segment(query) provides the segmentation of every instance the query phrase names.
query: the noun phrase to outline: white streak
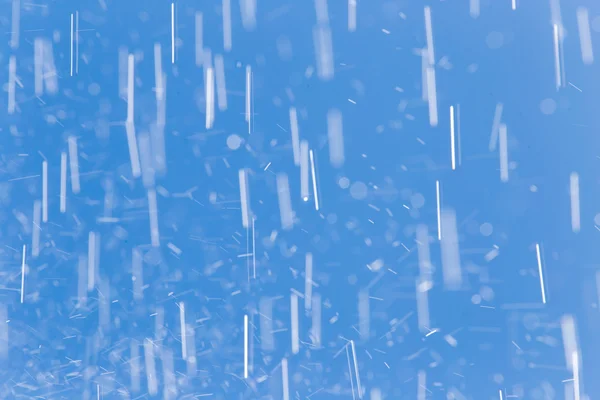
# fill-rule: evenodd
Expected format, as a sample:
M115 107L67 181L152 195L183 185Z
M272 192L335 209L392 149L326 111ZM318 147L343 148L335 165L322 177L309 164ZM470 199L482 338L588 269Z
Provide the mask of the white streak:
M565 359L567 367L571 372L574 372L576 367L573 364L573 353L578 353L578 347L577 333L574 319L572 315L565 315L560 319L563 342Z
M88 270L87 274L88 278L87 287L88 291L92 291L95 285L96 267L96 239L95 232L90 231L88 237Z
M329 153L331 165L337 168L343 166L345 157L344 156L344 147L342 113L336 109L328 110L327 119L329 149Z
M553 26L553 45L554 53L555 75L555 83L557 91L562 85L561 76L562 76L561 71L560 53L559 48L559 26L555 23Z
M74 16L71 12L70 17L70 76L73 76L73 66L74 56L73 52L74 32Z
M159 227L158 220L157 202L156 191L153 189L148 190L148 200L149 214L150 226L151 242L153 247L159 247L160 245Z
M321 346L321 295L317 293L313 295L312 302L312 310L311 333L312 345L318 348Z
M503 104L499 102L496 106L492 126L492 130L490 138L489 147L489 151L495 151L498 140L499 128L501 121L503 109Z
M244 315L244 379L248 379L248 326L248 315Z
M316 13L317 23L322 24L328 24L329 22L328 11L327 0L315 0L315 11Z
M281 362L282 378L283 396L283 400L289 400L289 384L288 367L288 363L286 358L283 358Z
M370 312L369 293L367 289L361 289L358 294L358 307L359 325L359 329L360 337L365 341L369 340L370 334Z
M22 252L22 263L21 268L22 266L21 277L21 281L20 300L21 304L25 303L24 302L24 296L25 282L26 262L26 245L23 245Z
M73 136L69 136L68 139L69 161L70 172L71 182L71 189L74 194L79 194L80 190L79 170L78 159L77 138Z
M133 122L126 122L125 127L131 166L132 170L132 175L135 179L141 175L141 166L140 162L135 129Z
M217 54L214 58L215 72L217 91L217 95L218 107L220 111L225 111L227 108L227 95L225 74L224 61L222 55Z
M127 92L127 116L126 123L133 123L134 119L134 97L135 73L134 69L135 65L135 59L133 54L129 54L128 57Z
M299 129L298 124L297 111L295 107L290 107L289 111L290 125L291 135L292 141L293 159L296 166L300 165L300 150Z
M47 223L48 219L48 168L47 161L43 161L42 164L42 221Z
M363 391L361 385L360 377L358 367L357 358L354 341L350 340L351 349L352 351L353 359L355 374L357 385L357 389L359 397L359 399L362 399L362 395Z
M431 9L427 5L424 9L425 26L427 46L427 51L429 66L432 67L435 63L434 49L433 40L432 26L431 15Z
M516 10L517 6L516 4L516 0L512 0L512 2L511 7L513 11Z
M142 180L144 187L149 188L154 186L155 180L155 173L152 161L152 150L150 138L149 134L146 132L142 132L138 137L138 141L139 149L141 157L141 162Z
M299 353L299 327L298 304L298 295L292 292L290 298L291 323L291 347L293 355Z
M195 62L197 67L200 67L203 63L204 50L203 47L203 14L200 12L196 12L195 15Z
M570 191L571 213L571 221L572 231L576 233L580 231L580 200L579 181L579 177L577 173L574 172L570 174Z
M309 145L306 140L302 140L300 147L300 189L301 199L306 202L309 198Z
M418 324L419 330L423 333L429 332L430 321L429 314L428 300L427 287L428 283L421 278L416 280L416 292L417 314Z
M319 197L318 195L317 184L315 166L313 150L311 149L309 152L311 167L311 171L313 187L313 195L315 204L315 208L318 212L320 207L319 204Z
M326 25L322 25L314 27L313 34L314 46L316 54L316 58L317 74L320 79L324 81L330 81L334 76L334 65L333 50L331 29Z
M250 207L249 200L248 184L247 177L247 173L245 169L240 169L238 172L239 179L240 193L241 210L242 218L242 224L244 228L248 228L249 226Z
M306 253L305 258L305 292L304 301L305 309L307 312L311 310L312 302L312 291L313 283L312 279L313 273L313 260L312 253Z
M437 222L438 240L442 241L441 240L442 238L441 221L441 203L440 188L440 184L439 180L436 180L436 194L437 216Z
M573 381L574 399L576 400L580 400L580 378L579 365L580 365L578 353L577 351L573 351L572 354L572 363L573 377Z
M242 23L245 30L249 31L253 31L256 26L256 6L257 8L256 0L240 0L240 7L242 19Z
M283 173L277 175L276 181L277 185L278 199L280 212L280 216L282 229L287 230L292 229L293 225L293 214L290 195L288 179L287 175Z
M541 256L540 247L538 243L536 243L536 253L540 283L541 293L542 297L542 301L545 305L546 301L545 288L543 272Z
M12 54L9 59L8 90L8 114L13 114L15 110L16 106L16 57Z
M417 392L417 400L426 400L427 395L426 392L426 372L422 370L421 369L418 373Z
M145 368L146 372L147 388L148 392L151 396L155 396L158 391L158 385L156 375L156 368L155 364L153 343L148 339L146 338L144 342Z
M16 50L19 46L20 21L20 0L12 0L12 20L10 45L11 49Z
M185 317L185 303L181 302L179 304L180 330L181 338L182 357L183 361L187 360L187 345L186 341L187 339Z
M507 128L505 124L500 124L499 129L499 149L500 171L500 178L502 182L506 182L509 180L508 161L507 138Z
M171 60L173 65L175 62L175 44L176 46L175 39L175 6L173 2L171 5Z
M163 100L164 96L164 90L162 64L162 60L161 47L160 43L154 43L154 58L155 84L155 88L157 103Z
M78 74L79 54L79 13L80 12L76 11L75 16L75 32L74 36L75 40L75 73Z
M131 340L130 347L130 358L129 365L130 363L131 385L131 389L133 393L138 393L140 390L140 360L139 345L136 340Z
M437 126L438 122L437 96L435 72L434 68L431 66L426 69L427 84L427 88L428 94L427 94L429 113L429 117L430 125L433 127Z
M593 52L591 35L589 21L588 10L580 6L577 10L577 18L581 49L582 57L584 64L592 64L594 60Z
M454 107L450 105L450 128L451 150L451 162L452 170L456 170L455 142L455 130L454 111Z
M503 393L501 389L499 391L499 400L503 400Z
M67 178L67 152L61 152L61 156L60 179L60 213L66 213L66 194L67 188L66 190L67 182L66 184Z
M232 47L232 34L231 11L231 7L230 0L222 0L223 29L223 35L224 47L225 51L229 52Z
M41 201L35 200L33 206L33 216L32 239L32 257L35 258L39 255L40 250L39 245L40 247L40 240L41 226L40 228L41 220Z
M246 80L245 103L245 120L248 124L248 133L251 134L251 120L252 106L251 102L252 80L252 75L251 66L247 65L246 68Z
M357 13L356 9L357 5L357 1L355 0L348 0L348 31L351 32L355 32L356 30L357 20L356 22L357 17Z
M479 17L480 11L480 0L470 0L470 8L469 12L471 17L475 19Z
M459 245L456 221L456 216L454 211L444 210L441 215L443 233L441 241L442 263L443 280L445 285L448 290L459 290L462 284L462 274L461 270Z

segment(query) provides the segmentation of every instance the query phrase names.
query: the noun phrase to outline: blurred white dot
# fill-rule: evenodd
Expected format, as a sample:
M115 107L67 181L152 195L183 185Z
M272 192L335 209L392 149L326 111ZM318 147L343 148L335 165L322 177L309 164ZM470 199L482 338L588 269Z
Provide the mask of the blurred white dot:
M487 46L491 49L497 49L503 46L504 42L504 37L502 33L495 31L489 33L486 38L486 42Z
M493 226L489 223L485 222L487 223L483 223L480 227L480 233L484 236L490 236L493 232Z
M350 186L350 182L348 178L346 177L342 177L338 180L338 184L342 189L346 189Z
M471 300L473 304L477 305L481 303L481 296L478 294L476 294L472 296Z
M417 208L418 209L424 206L425 202L425 200L424 196L420 193L417 193L412 196L411 197L410 201L413 208Z
M596 214L594 218L594 223L599 226L600 226L600 214Z
M554 113L556 110L557 105L555 101L554 100L550 98L545 98L547 99L542 100L540 104L540 109L542 113L546 115L550 115Z
M233 150L237 150L240 146L242 142L242 141L241 137L235 134L233 134L227 137L227 145L229 149Z
M492 288L488 286L484 286L480 288L480 294L483 300L488 301L488 302L493 300L494 296L494 292Z
M95 83L91 83L88 87L88 93L93 96L96 96L100 93L101 89L99 84Z
M530 191L535 193L536 191L537 193L538 189L536 185L531 185L530 187Z
M600 14L592 19L591 26L592 30L593 30L596 32L600 32Z
M368 189L365 183L359 181L352 184L350 188L350 194L354 199L358 200L362 200L366 198L368 193Z
M500 374L496 373L495 375L494 373L493 379L496 384L502 384L504 380L504 378L502 374Z

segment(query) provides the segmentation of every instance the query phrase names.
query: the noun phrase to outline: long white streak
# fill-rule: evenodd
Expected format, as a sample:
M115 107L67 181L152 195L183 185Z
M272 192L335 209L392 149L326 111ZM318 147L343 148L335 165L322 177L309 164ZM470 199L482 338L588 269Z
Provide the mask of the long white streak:
M245 229L249 227L249 220L250 212L249 199L248 188L247 173L245 169L240 169L238 172L239 179L240 193L241 210L242 218L242 225Z
M248 379L249 374L248 373L248 336L249 338L248 331L248 315L244 315L244 379Z
M41 204L39 200L35 200L33 206L33 215L32 238L32 257L35 258L39 255L40 247L39 249L40 244L40 240L41 226L40 228L41 220Z
M21 281L20 300L21 304L25 303L24 302L24 296L25 282L26 262L26 245L23 245L22 252L22 263L21 268L22 266L21 277Z
M359 332L361 339L365 341L369 340L370 334L370 311L369 294L368 289L361 289L358 294L358 305L359 327Z
M16 57L12 54L9 59L9 63L8 86L8 106L7 110L8 114L12 114L15 112L16 104Z
M164 96L163 74L162 67L162 60L161 47L160 43L154 43L154 53L155 89L157 102L162 101Z
M450 128L451 150L451 162L452 170L456 170L456 165L455 144L455 126L454 111L454 107L450 105Z
M558 91L562 84L561 79L562 74L561 73L561 67L559 47L559 26L555 23L553 26L553 44L554 54L555 76L555 82L556 88Z
M349 376L353 400L356 400L356 398L354 386L354 380L351 365L350 357L348 347L348 343L344 348L346 352L347 357L348 369L348 374Z
M78 160L77 139L73 136L69 136L68 139L69 161L72 193L77 194L80 192L80 188L79 169Z
M517 7L516 0L512 0L512 2L511 7L513 11L516 10Z
M354 367L357 385L357 389L359 397L359 399L362 399L362 395L363 391L361 385L360 376L358 368L357 357L356 352L355 345L353 340L350 340L350 343L352 352Z
M203 14L200 12L196 12L195 15L195 63L198 68L203 64L204 51L203 46Z
M20 0L12 0L12 20L10 46L13 50L17 49L19 46L20 22Z
M74 34L75 42L75 74L78 74L79 56L79 13L80 12L76 11L75 16L75 30Z
M73 76L73 66L74 56L73 52L74 32L74 16L71 12L70 17L70 76Z
M567 367L569 371L574 372L575 368L573 361L572 354L578 351L579 346L578 345L577 332L575 324L575 320L572 315L564 315L560 320L563 343L565 359Z
M343 125L341 112L336 109L328 110L327 119L329 149L329 153L331 165L337 168L343 166L345 158L344 153Z
M212 129L214 121L215 115L215 108L214 99L215 95L214 90L215 85L214 80L214 71L212 67L208 67L206 70L206 77L205 100L206 106L205 115L205 125L206 129Z
M318 348L321 346L321 295L317 293L313 295L312 302L312 310L311 333L312 345Z
M256 0L240 0L240 7L242 19L242 23L245 30L249 31L253 31L256 26L256 9L257 7Z
M125 127L131 166L132 170L132 175L135 179L141 175L141 165L140 161L135 129L133 122L126 122Z
M500 124L499 129L499 149L500 171L500 178L502 182L507 182L509 179L508 163L507 134L507 128L505 124Z
M289 384L288 367L288 363L286 358L283 358L281 362L282 378L283 396L283 400L289 400Z
M500 388L499 393L499 400L503 400L503 392Z
M543 304L547 303L546 302L546 299L545 288L543 271L542 264L541 256L540 247L538 243L536 243L536 253L540 283L540 284L542 299Z
M570 174L570 191L571 213L571 221L572 231L576 233L580 231L580 204L579 181L579 177L577 173L574 172Z
M251 134L251 105L252 75L251 66L247 64L246 69L246 80L245 103L245 120L248 124L248 133Z
M181 338L182 357L183 361L187 360L187 342L186 344L187 336L186 330L185 313L185 303L181 302L179 304L180 330Z
M302 140L300 147L300 191L301 199L306 202L309 198L309 145L306 140Z
M300 148L299 129L298 122L297 111L295 107L290 107L289 111L290 125L292 143L293 159L296 166L300 166Z
M581 49L582 57L584 64L592 64L594 60L590 27L589 21L588 10L580 6L577 10L577 18Z
M307 312L311 310L312 302L312 291L313 283L312 279L313 273L313 258L312 253L306 253L305 258L305 292L304 301L305 309Z
M158 391L158 386L156 374L156 369L154 355L154 344L147 337L144 341L144 347L145 365L147 385L148 392L151 396L155 396Z
M475 19L479 17L480 13L480 0L470 0L470 7L469 12L471 17Z
M425 371L421 370L418 372L417 391L417 400L426 400L426 375Z
M435 63L434 49L433 38L432 28L431 13L431 9L427 5L424 9L425 25L426 35L427 49L428 61L430 66L433 66Z
M149 215L150 225L151 243L153 247L160 247L160 240L158 218L157 202L156 191L152 189L148 191L148 199Z
M313 150L311 149L309 152L311 167L311 171L313 187L313 195L315 204L315 208L318 212L320 207L319 204L319 197L318 195L317 184L315 166Z
M217 97L218 107L220 111L225 111L227 108L227 95L225 74L225 70L223 56L217 53L214 58L215 74L217 90Z
M437 126L438 122L437 96L435 72L434 68L431 66L426 69L428 95L427 96L428 100L429 116L430 125L433 127Z
M327 0L315 0L315 9L317 21L320 24L329 24L329 18Z
M292 292L290 298L291 323L291 347L293 355L299 353L299 330L298 295Z
M60 180L60 212L65 214L66 210L66 196L67 188L66 190L67 182L66 184L67 178L67 153L63 151L61 154Z
M441 221L441 203L440 188L440 184L439 180L436 180L436 194L437 216L437 224L438 240L442 241L441 240L442 238Z
M88 270L87 274L88 276L87 287L88 291L93 290L95 285L96 267L96 236L94 231L90 231L88 237Z
M350 32L354 32L356 31L357 17L357 11L356 9L357 5L357 1L355 0L348 0L348 31Z
M416 282L416 293L417 313L418 325L419 329L422 333L426 333L429 331L430 321L428 301L428 295L426 290L429 284L422 278L418 278Z
M573 380L574 400L580 400L580 384L579 359L578 352L573 350L572 354L572 358Z
M222 0L223 29L223 34L224 50L228 52L232 49L232 34L231 11L231 7L230 0Z
M459 290L462 284L462 274L460 260L459 240L456 221L456 213L452 210L444 210L441 215L442 225L443 230L441 242L442 264L443 280L447 290Z
M54 59L52 44L49 40L43 38L41 47L42 49L42 55L43 65L42 67L45 90L48 94L56 94L58 91L58 77Z
M280 217L282 229L287 230L292 229L293 225L293 214L290 194L288 178L285 173L278 174L276 179L277 187L278 199L280 211Z
M421 64L421 69L422 91L422 101L428 101L428 84L427 69L429 65L427 58L427 50L424 48L420 50Z
M127 87L127 116L126 123L133 123L134 119L134 97L135 73L134 69L135 65L135 59L133 54L128 54L128 64Z
M42 220L44 223L48 221L48 166L47 161L43 161L42 164Z
M174 2L172 3L171 4L171 60L173 65L175 62L175 44L176 46L175 39L175 6Z
M503 104L499 102L496 106L492 125L492 129L490 138L489 147L489 151L495 151L497 144L498 140L499 128L501 121L503 109Z
M316 55L317 74L320 80L327 81L333 79L334 75L334 59L333 52L332 35L330 27L327 25L320 25L313 28L313 38Z
M256 257L255 232L255 218L252 218L252 252L253 272L253 279L256 279Z

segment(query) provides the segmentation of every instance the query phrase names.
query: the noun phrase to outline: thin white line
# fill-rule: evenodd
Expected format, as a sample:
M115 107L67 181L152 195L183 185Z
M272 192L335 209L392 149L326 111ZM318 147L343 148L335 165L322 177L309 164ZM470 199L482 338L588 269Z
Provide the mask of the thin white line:
M283 396L283 400L289 400L289 384L288 367L288 363L286 358L283 358L281 363L282 375Z
M359 373L356 354L355 345L353 340L351 340L350 343L352 351L354 366L356 378L358 395L359 395L359 399L362 399L362 391Z
M456 169L455 145L455 130L454 111L454 107L450 105L450 125L451 147L451 160L452 170Z
M22 305L24 302L24 295L25 275L26 255L26 245L23 245L22 254L22 267L21 286L21 290L20 301Z
M290 299L291 326L291 345L292 353L296 355L299 351L299 327L298 304L298 295L292 292Z
M318 212L319 208L319 202L317 188L316 176L313 151L312 148L309 152L311 165L311 170L313 185L313 191L315 203L315 208Z
M573 172L570 176L570 187L571 209L571 219L572 230L575 234L580 231L580 202L579 181L579 177L577 173Z
M561 70L560 65L559 42L559 28L557 24L553 24L553 31L554 51L555 73L555 82L557 91L561 86Z
M572 359L573 377L573 381L574 399L576 400L580 400L580 391L579 368L579 360L578 353L575 349L572 354Z
M181 343L182 343L182 356L183 360L187 360L187 349L186 336L185 315L185 304L182 302L179 303L180 319Z
M48 168L47 161L43 161L42 164L42 221L47 223L48 219L48 184L47 180L48 176Z
M247 379L248 377L248 315L244 315L244 378Z
M440 184L439 180L436 180L436 195L437 215L437 224L438 236L438 240L441 240L441 233L442 235L441 228L441 211L440 190Z
M253 271L253 278L256 279L256 255L255 236L255 220L253 216L252 221L252 251Z
M502 400L503 400L503 393L501 389L499 391L499 399Z
M544 286L543 273L541 258L540 248L538 243L536 243L536 252L538 267L540 282L541 291L542 297L542 301L545 305L546 301L545 290Z
M252 91L251 84L251 66L247 65L246 68L246 82L245 105L245 118L248 125L248 133L251 134L251 89Z
M63 151L61 154L61 158L60 181L60 212L65 214L66 210L66 188L67 182L66 184L67 178L67 154Z
M74 21L74 16L71 12L70 17L70 66L70 76L73 76L73 33L74 25L73 27Z
M75 58L75 73L78 74L79 53L79 16L78 11L76 11L75 18L75 45L76 43L75 50L76 51Z
M171 56L172 64L176 63L175 62L175 8L174 1L171 5Z
M425 23L426 37L427 47L428 61L430 66L434 65L435 61L434 53L432 27L431 14L431 10L428 6L424 8Z

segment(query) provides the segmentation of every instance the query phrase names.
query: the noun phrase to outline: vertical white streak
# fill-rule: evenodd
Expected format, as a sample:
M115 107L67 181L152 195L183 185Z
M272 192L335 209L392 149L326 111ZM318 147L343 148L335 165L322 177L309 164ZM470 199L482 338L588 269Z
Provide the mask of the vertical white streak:
M217 95L218 107L221 112L227 109L227 95L225 73L224 60L222 55L218 54L214 57L215 74L217 90Z
M450 210L444 210L441 215L443 233L441 241L442 264L443 280L445 285L448 290L459 290L462 284L462 274L460 262L460 256L458 236L455 212Z
M244 315L244 379L248 379L249 374L248 373L248 315Z
M592 64L594 60L589 20L588 10L580 6L577 10L577 18L580 41L581 50L582 58L584 64Z
M244 228L249 228L249 219L250 213L248 188L247 173L245 169L240 169L238 172L239 179L240 193L241 210L242 218L242 224Z
M171 3L171 60L173 65L175 62L175 44L176 46L175 39L175 7L174 3L175 2Z
M557 91L561 87L562 83L561 82L561 67L559 47L559 28L556 22L553 26L553 44L554 54L555 76L555 83Z
M351 365L350 357L348 347L348 343L344 348L346 352L347 357L348 369L348 374L349 376L353 400L356 400L356 398L354 386L354 380Z
M74 16L71 12L70 17L70 76L73 76L73 66L74 56L73 52L74 32Z
M471 17L475 19L479 17L480 11L480 0L470 0L470 10L469 12Z
M499 149L500 171L500 178L502 182L507 182L509 179L508 163L507 134L507 128L505 124L500 124L499 129Z
M73 136L69 136L68 139L69 163L70 170L71 184L71 189L74 194L79 194L80 190L79 170L78 159L77 138Z
M451 151L451 162L452 170L456 170L455 142L455 126L454 111L454 107L450 105L450 129Z
M317 23L322 24L328 24L329 22L327 0L315 0L315 9L317 21Z
M434 68L430 66L426 70L427 84L427 88L428 94L427 94L429 110L429 117L430 125L433 127L437 126L438 122L437 96L435 72Z
M571 213L571 221L572 231L576 233L580 231L580 200L579 181L579 177L577 173L573 172L570 176L570 191Z
M333 49L331 29L326 25L315 26L313 33L314 46L316 54L317 74L320 80L327 81L333 79L334 75L334 66Z
M48 166L47 161L43 161L42 164L42 221L47 223L48 219Z
M187 338L185 318L185 303L181 302L179 304L180 330L181 338L182 358L184 361L187 360L187 344L186 342Z
M283 399L284 400L289 400L289 384L288 367L288 363L286 358L283 358L281 362L282 377Z
M63 151L61 152L60 181L60 212L65 214L66 210L66 196L67 188L66 190L67 182L66 184L67 178L67 153Z
M439 180L436 180L436 194L437 216L437 224L438 240L442 241L441 240L442 238L441 221L441 203L440 188L440 184Z
M359 327L359 332L361 339L365 341L369 340L370 334L370 314L369 293L367 289L361 289L358 294L358 305Z
M133 393L138 393L140 390L140 360L139 345L136 340L131 340L130 345L130 358L129 365L130 363L131 385L131 389Z
M87 263L84 255L79 255L77 262L78 282L77 289L78 307L85 307L87 302L87 279Z
M232 34L231 13L231 9L230 0L222 0L223 29L224 50L228 52L232 49Z
M12 114L15 112L16 104L16 57L12 54L9 59L9 65L8 88L8 109L7 107L8 114Z
M302 200L306 202L309 198L309 145L306 140L302 140L300 147L300 192Z
M75 42L75 73L78 74L79 54L79 13L80 12L76 11L75 16L75 30L74 34Z
M305 292L304 301L305 309L307 312L311 310L312 302L312 289L313 283L312 279L313 275L313 258L312 253L306 253L305 260Z
M513 11L516 10L517 7L516 0L512 0L512 2L511 7Z
M133 123L134 119L134 97L135 73L134 69L135 65L135 59L133 54L129 54L128 56L127 92L127 116L126 123Z
M240 0L240 7L242 19L242 23L245 30L250 31L254 30L256 26L256 9L257 7L256 0Z
M573 359L572 354L578 352L578 345L577 334L576 330L575 321L572 315L564 315L561 319L561 329L563 341L564 352L566 364L568 369L573 373L576 367L573 364Z
M291 107L289 110L290 124L291 135L292 141L293 159L296 166L300 165L300 150L299 129L298 122L297 111L295 107Z
M361 385L360 376L358 368L357 357L356 353L355 344L353 340L350 340L350 342L352 353L354 366L355 374L357 385L357 389L359 397L359 399L362 399L362 395L363 391Z
M261 341L260 341L262 350L268 352L275 350L274 341L273 329L272 308L272 300L266 297L262 297L259 302L260 327Z
M196 12L195 15L195 63L198 68L203 64L204 49L203 51L203 14L200 12Z
M35 200L33 206L33 215L32 238L32 257L35 258L39 255L40 238L41 228L40 226L41 222L41 203L39 200Z
M157 202L156 191L153 189L148 190L148 196L149 216L150 224L151 242L153 247L159 247L160 245L159 227L158 220Z
M312 345L318 348L321 346L321 295L317 293L313 295L312 302L312 310L311 333Z
M152 149L150 135L146 132L142 132L138 137L138 143L140 155L141 168L142 180L144 187L149 188L154 186L155 182L155 173L152 160Z
M536 243L536 253L540 283L541 293L542 297L542 301L545 305L546 301L545 288L543 272L541 256L540 247L538 243Z
M48 39L44 39L41 46L42 50L42 59L43 63L42 67L45 90L48 94L56 94L58 91L58 80L56 67L54 61L53 51L52 44Z
M345 157L344 156L343 124L342 119L342 115L340 111L336 109L328 110L327 119L329 149L329 153L331 165L337 168L343 166Z
M293 355L299 353L299 330L298 295L294 293L291 293L290 300L291 322L291 347Z
M421 369L418 373L418 381L417 396L417 400L426 400L426 372L422 370Z
M245 103L245 120L248 124L248 133L251 134L251 95L252 85L251 87L252 79L252 75L251 66L247 64L246 69L246 80Z
M317 184L315 166L313 150L311 149L309 152L311 167L311 171L313 187L313 193L315 204L315 208L318 212L320 207L319 204L319 197L318 195Z
M155 89L157 102L163 100L164 94L164 87L162 78L163 78L162 64L162 60L161 47L160 43L154 43L154 55L155 77Z
M290 193L289 188L288 178L286 174L282 173L277 175L276 181L277 185L278 199L280 211L280 217L282 229L287 230L292 229L293 225L293 218L294 218L292 209Z
M503 104L499 102L496 106L492 126L492 130L490 138L489 147L489 151L495 151L498 140L499 128L501 121L503 109Z
M92 291L95 285L96 267L96 239L95 232L90 231L88 237L88 273L87 271L88 278L87 287L88 291Z
M356 9L357 5L357 1L355 0L348 0L348 31L350 32L354 32L356 31L357 17L357 11Z
M156 369L154 355L154 344L150 340L146 338L144 342L144 348L145 364L146 376L148 392L151 396L155 396L158 391L158 386L156 374Z
M457 104L456 114L457 130L457 146L458 160L458 164L460 167L462 163L461 150L461 129L460 104Z
M21 276L21 281L20 300L21 304L25 303L24 302L24 295L25 283L26 263L26 245L23 245L22 252L22 262L21 269L22 267Z
M136 301L141 301L143 298L143 262L142 255L139 249L135 248L132 251L132 269L133 291L133 296Z
M426 283L428 287L427 291L432 284L432 266L430 257L429 240L428 230L427 225L423 224L419 224L416 228L416 235L417 247L419 270L421 280L421 284Z
M503 400L503 393L501 389L499 391L499 400Z
M434 49L433 38L432 28L431 13L431 9L427 5L424 9L425 24L426 36L427 47L427 51L429 66L433 66L435 63Z
M214 99L215 95L214 90L214 71L212 67L208 67L206 70L206 77L205 100L206 106L205 115L206 113L205 125L206 129L212 129L214 121L215 112L214 105Z
M20 0L12 0L12 20L10 46L13 50L17 49L19 46L20 22Z
M577 351L573 351L572 354L572 361L573 379L574 399L576 400L580 400L580 378L579 365L580 365L578 353Z
M256 255L255 234L255 219L253 216L252 221L252 253L253 273L253 278L256 279Z
M423 333L429 332L430 320L429 316L428 297L427 290L429 284L420 277L416 282L416 292L417 314L418 324L419 330Z

